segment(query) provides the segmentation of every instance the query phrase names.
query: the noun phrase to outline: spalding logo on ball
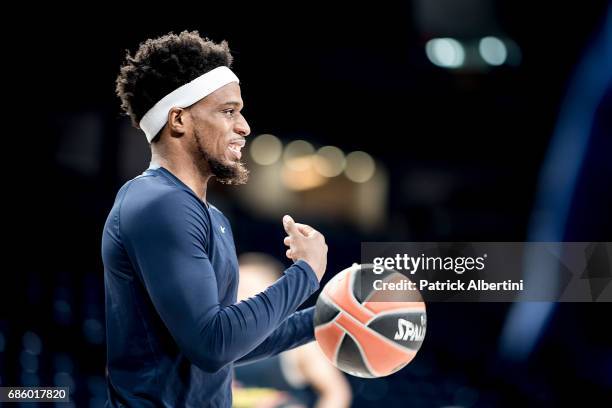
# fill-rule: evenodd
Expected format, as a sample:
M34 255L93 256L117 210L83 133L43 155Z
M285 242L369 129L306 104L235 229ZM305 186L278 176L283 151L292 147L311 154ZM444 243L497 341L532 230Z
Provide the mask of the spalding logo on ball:
M316 304L314 320L316 340L329 361L344 372L358 377L369 378L387 376L399 370L412 361L422 344L426 330L426 313L425 304L418 290L391 291L387 290L375 290L374 280L381 280L386 283L400 283L407 280L406 276L391 270L386 270L381 274L374 274L370 265L361 265L355 264L336 275L327 283L318 299Z

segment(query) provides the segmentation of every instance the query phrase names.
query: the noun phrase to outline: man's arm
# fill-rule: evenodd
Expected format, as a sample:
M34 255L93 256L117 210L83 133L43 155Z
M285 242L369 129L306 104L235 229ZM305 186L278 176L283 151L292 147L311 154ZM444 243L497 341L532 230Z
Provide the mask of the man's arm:
M305 261L296 261L278 281L263 292L247 300L228 306L223 306L219 303L216 276L206 252L208 222L201 215L196 198L187 193L172 192L149 202L130 201L122 207L120 226L123 241L133 263L158 313L179 347L193 363L208 372L215 372L253 350L262 342L306 300L319 286L317 276Z
M251 363L266 358L273 356L279 353L302 345L314 340L314 328L313 324L314 310L314 306L301 311L295 312L286 320L267 338L262 343L249 353L235 361L236 365L242 365Z

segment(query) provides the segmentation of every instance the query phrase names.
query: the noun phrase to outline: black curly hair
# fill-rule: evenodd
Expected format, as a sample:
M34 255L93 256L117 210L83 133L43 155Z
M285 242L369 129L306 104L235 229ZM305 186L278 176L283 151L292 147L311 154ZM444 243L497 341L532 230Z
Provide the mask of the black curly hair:
M231 67L233 59L226 41L215 43L208 39L201 37L198 31L184 31L177 35L172 33L153 39L149 39L140 44L134 56L128 52L124 63L116 80L116 92L121 101L121 107L126 114L130 116L133 126L139 128L139 122L149 109L153 107L157 102L172 91L211 70L220 66ZM151 142L156 142L159 138L159 132Z

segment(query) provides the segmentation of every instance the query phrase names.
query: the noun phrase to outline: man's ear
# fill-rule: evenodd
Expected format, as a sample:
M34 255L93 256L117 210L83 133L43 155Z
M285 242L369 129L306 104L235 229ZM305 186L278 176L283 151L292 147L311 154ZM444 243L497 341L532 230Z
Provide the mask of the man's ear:
M182 108L174 107L169 110L168 116L168 127L172 134L182 135L187 132L190 125L191 125L188 110Z

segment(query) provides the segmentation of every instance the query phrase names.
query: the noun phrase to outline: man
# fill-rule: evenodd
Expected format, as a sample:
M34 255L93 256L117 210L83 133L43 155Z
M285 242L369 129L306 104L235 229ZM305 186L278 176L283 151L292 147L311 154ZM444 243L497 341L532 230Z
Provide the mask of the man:
M288 248L286 255L295 262L278 281L256 296L237 303L238 266L229 220L206 200L207 183L214 177L222 183L239 184L246 182L248 172L240 161L242 148L250 129L241 112L243 104L237 78L230 69L232 58L226 42L216 44L192 32L171 34L142 43L134 56L128 55L117 80L117 92L134 125L142 129L150 143L152 155L151 166L141 175L127 182L119 191L104 227L102 243L102 254L105 272L108 406L153 407L231 407L231 366L268 357L313 340L313 309L294 312L318 287L326 266L327 247L322 235L311 227L296 223L288 216L283 217L283 225L288 235L284 241Z

